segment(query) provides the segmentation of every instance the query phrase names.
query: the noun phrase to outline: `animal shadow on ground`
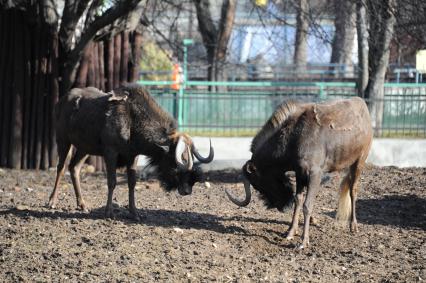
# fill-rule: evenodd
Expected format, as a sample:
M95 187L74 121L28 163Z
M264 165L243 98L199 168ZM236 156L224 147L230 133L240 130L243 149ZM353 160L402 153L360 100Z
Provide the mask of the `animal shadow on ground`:
M239 226L233 225L226 225L227 222L248 223L263 223L267 224L271 223L280 224L288 225L288 222L268 219L239 216L230 216L230 217L211 214L187 211L177 211L162 209L139 209L139 214L141 217L141 222L136 222L130 218L126 207L119 207L114 204L114 219L128 224L139 224L153 227L176 228L188 229L207 230L223 234L231 234L249 237L256 237L261 238L270 243L285 248L291 248L294 246L281 243L262 234L258 234L250 229L247 230ZM95 220L104 220L105 207L94 209L89 213L85 213L78 211L60 211L46 210L44 207L39 209L32 207L27 209L21 210L14 208L0 211L0 217L10 215L26 219L31 218L43 219L44 218L59 220L69 220L73 219L82 220L88 219ZM276 231L276 235L271 235L271 238L284 235Z
M389 195L379 199L359 199L357 202L357 220L361 223L376 225L374 224L395 226L403 228L418 228L426 231L426 219L425 215L426 207L426 199L410 194L407 195Z
M243 179L242 170L238 170L232 169L230 170L225 170L209 171L204 173L203 176L203 181L217 182L228 183L239 183L243 182Z
M200 178L199 182L203 182L207 181L211 182L232 183L242 183L243 179L242 171L235 169L230 169L226 170L218 170L202 171L201 180ZM143 181L153 181L158 180L157 173L152 166L144 166L138 173L139 179ZM122 173L121 175L117 174L118 177L118 181L117 185L127 184L127 179L126 175ZM198 167L200 166L197 162L194 166Z
M394 226L402 228L410 228L426 230L426 220L424 212L426 211L426 199L411 194L409 195L391 195L378 199L358 199L356 203L356 214L358 222L369 225L379 225ZM335 218L335 212L327 212L325 214L331 217Z

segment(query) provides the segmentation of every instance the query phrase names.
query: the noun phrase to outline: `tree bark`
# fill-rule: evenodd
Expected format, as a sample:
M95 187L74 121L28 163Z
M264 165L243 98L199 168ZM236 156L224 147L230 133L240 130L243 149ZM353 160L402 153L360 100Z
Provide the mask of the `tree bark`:
M224 73L223 75L226 57L227 49L229 41L231 35L234 22L236 7L236 0L224 0L222 6L221 14L221 18L219 23L219 27L217 39L217 46L215 52L214 66L215 78L216 81L223 81L227 79Z
M383 101L384 97L384 84L387 67L389 62L390 44L393 34L394 26L395 22L396 0L382 0L384 1L367 0L370 27L368 43L369 45L369 54L368 58L369 68L369 79L364 97L367 99L375 133L376 136L380 136L382 124L384 105Z
M307 45L309 24L309 20L308 15L309 11L308 0L298 0L297 11L296 27L295 48L294 56L295 74L296 77L304 77L306 69L307 59Z
M368 36L365 0L357 0L356 5L357 13L357 19L356 23L357 31L358 57L358 73L357 86L358 96L363 97L365 96L365 92L368 82Z
M207 71L207 80L213 80L213 68L215 52L215 49L217 41L217 34L218 32L212 18L210 11L210 5L209 0L194 0L195 8L196 6L197 15L199 30L203 40L203 43L206 49L208 66Z
M226 52L234 21L236 8L236 0L224 0L222 4L221 15L219 22L218 29L215 25L212 18L210 10L210 4L209 0L194 0L195 7L196 7L199 30L202 36L203 42L207 52L207 63L208 61L207 78L209 81L216 80L220 80L224 79L223 70L223 66L226 59Z
M343 71L339 66L333 68L335 71L334 75L337 77L347 77L347 73L353 70L352 59L352 52L354 43L355 35L356 6L355 2L344 0L334 0L335 18L335 32L332 44L332 50L330 63L334 64L345 65L345 69Z

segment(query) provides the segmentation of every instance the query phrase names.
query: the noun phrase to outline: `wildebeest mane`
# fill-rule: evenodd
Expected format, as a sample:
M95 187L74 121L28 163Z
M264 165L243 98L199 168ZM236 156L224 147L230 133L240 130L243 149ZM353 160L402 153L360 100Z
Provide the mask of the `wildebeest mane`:
M144 130L144 135L152 142L159 144L167 142L168 137L172 135L177 130L177 126L176 122L172 116L160 107L154 99L144 87L136 84L127 84L114 91L118 95L128 95L131 107L135 115L139 118L136 122L142 124L137 127Z
M265 142L279 130L281 125L297 110L298 103L296 101L291 100L285 101L279 105L271 116L254 138L251 145L251 153L255 153L257 149L261 147Z

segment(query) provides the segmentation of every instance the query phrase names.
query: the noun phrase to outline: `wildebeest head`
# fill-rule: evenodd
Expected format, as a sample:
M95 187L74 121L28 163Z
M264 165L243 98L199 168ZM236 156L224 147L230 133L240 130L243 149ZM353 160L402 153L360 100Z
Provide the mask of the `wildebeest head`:
M290 204L293 198L293 188L284 172L279 172L271 168L263 170L258 169L253 161L249 160L244 165L242 169L244 177L244 185L246 196L244 200L239 200L231 195L227 190L226 193L231 201L239 206L245 206L249 204L251 199L251 195L250 184L259 192L269 208L276 208L281 211L288 205Z
M172 139L172 143L170 146L166 145L162 145L161 147L166 153L160 161L159 164L159 168L158 172L160 181L166 190L170 190L177 189L180 195L188 195L192 193L192 188L195 183L201 180L201 171L199 167L194 165L194 156L202 163L208 163L212 161L214 156L214 152L210 141L210 149L209 156L203 157L199 154L191 138L188 135L180 134Z

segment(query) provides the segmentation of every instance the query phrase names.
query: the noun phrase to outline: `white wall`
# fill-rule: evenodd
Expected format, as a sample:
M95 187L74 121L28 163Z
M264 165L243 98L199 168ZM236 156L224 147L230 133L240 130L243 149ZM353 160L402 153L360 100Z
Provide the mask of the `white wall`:
M426 167L426 139L374 139L367 162L371 163L378 166L417 167ZM213 162L209 164L203 164L203 169L208 170L218 170L230 168L240 169L246 161L251 158L250 147L252 138L211 138L215 153L215 157ZM204 156L208 156L209 144L209 138L205 137L194 137L193 139L200 153ZM139 165L143 165L145 162L143 158L140 158Z

